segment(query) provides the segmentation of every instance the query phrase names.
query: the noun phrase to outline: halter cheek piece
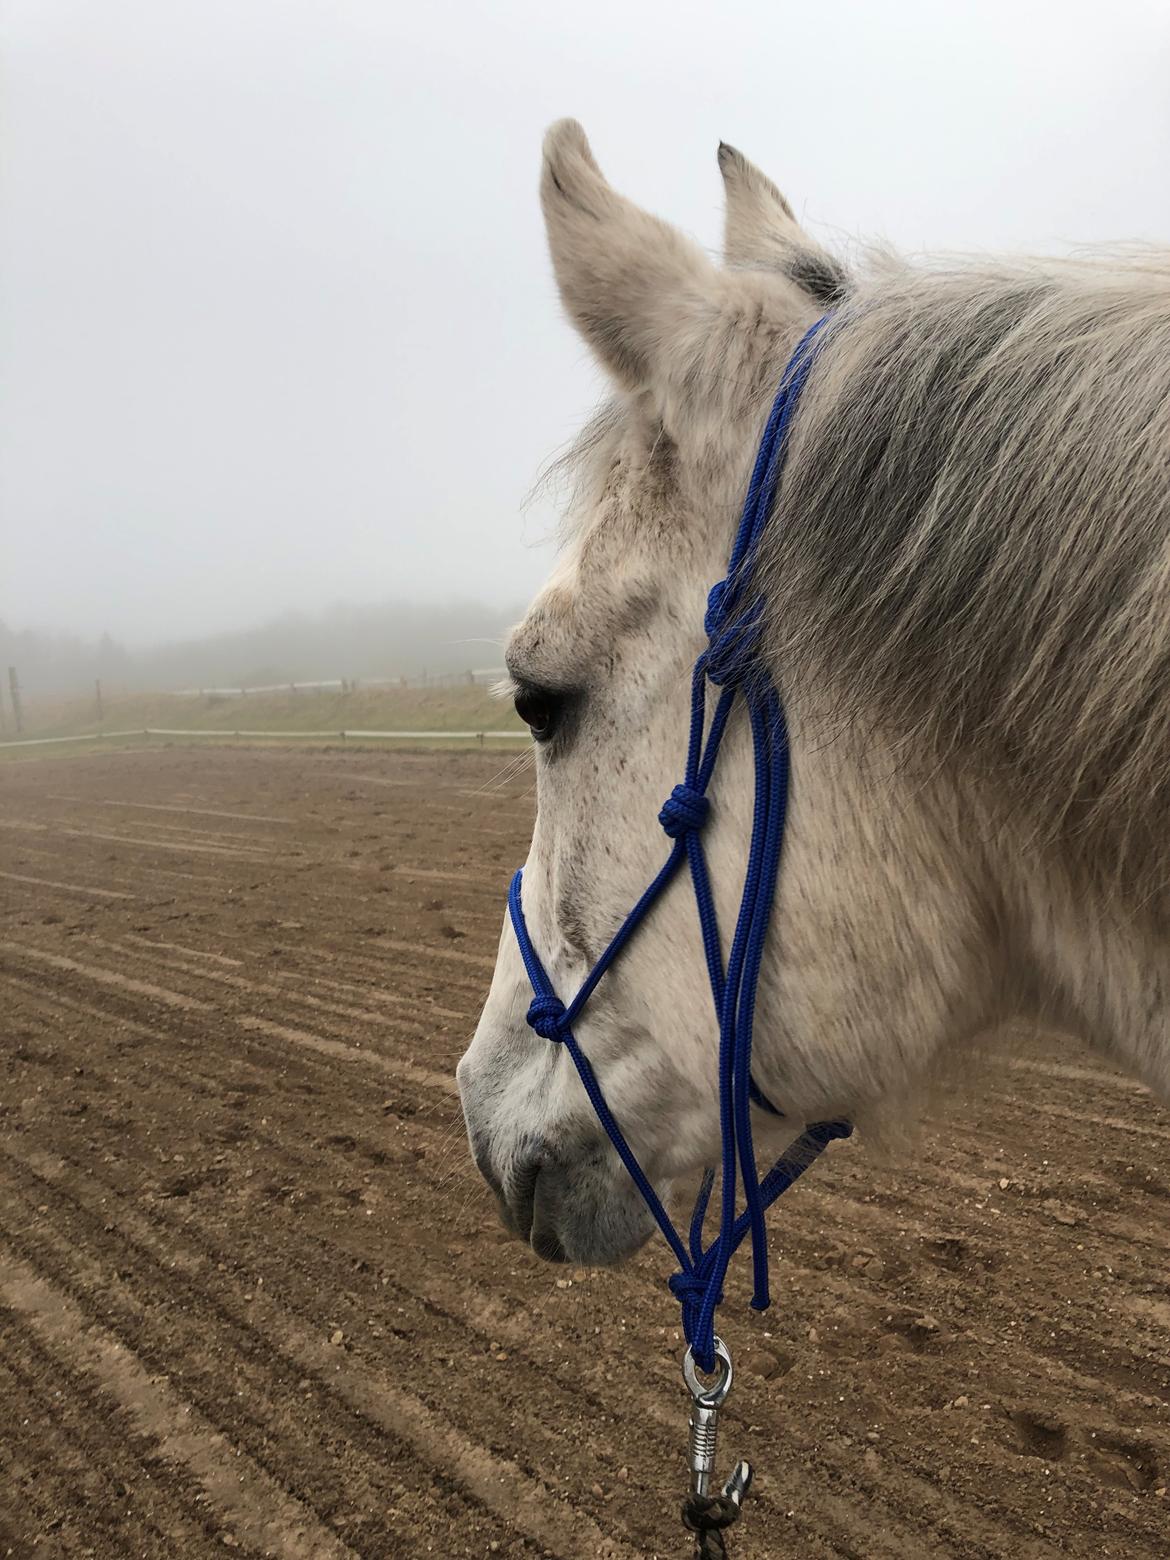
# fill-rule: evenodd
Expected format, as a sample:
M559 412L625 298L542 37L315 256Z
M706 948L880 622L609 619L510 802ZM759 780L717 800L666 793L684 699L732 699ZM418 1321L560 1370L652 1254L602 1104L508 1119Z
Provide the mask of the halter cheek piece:
M669 855L567 1006L558 997L531 940L522 909L522 872L517 870L508 892L511 921L534 994L526 1019L538 1036L565 1045L603 1128L679 1262L668 1286L680 1303L687 1346L685 1370L694 1403L691 1422L692 1499L684 1510L686 1524L721 1546L719 1530L734 1521L751 1471L740 1464L721 1497L708 1495L716 1410L730 1384L730 1357L713 1327L730 1258L750 1231L754 1278L753 1309L769 1306L765 1211L834 1139L849 1136L852 1126L842 1119L808 1126L761 1180L755 1162L750 1111L752 1103L776 1117L783 1114L761 1094L751 1075L754 1010L762 959L781 858L789 784L789 746L782 702L759 652L763 604L751 585L758 544L773 506L783 468L792 416L816 357L825 316L805 333L788 363L762 437L726 576L711 589L704 621L708 644L693 668L690 729L684 781L674 787L657 817L671 844ZM714 1181L713 1169L703 1179L685 1244L622 1134L590 1064L574 1036L574 1026L596 986L686 860L690 870L720 1038L718 1064L721 1138L719 1233L704 1249L703 1228ZM700 836L711 806L706 793L736 697L746 706L753 740L755 779L753 825L743 891L726 968L722 959L714 901ZM697 1389L694 1368L723 1372L715 1388ZM708 683L719 690L705 740ZM737 1180L743 1178L744 1210L737 1213Z

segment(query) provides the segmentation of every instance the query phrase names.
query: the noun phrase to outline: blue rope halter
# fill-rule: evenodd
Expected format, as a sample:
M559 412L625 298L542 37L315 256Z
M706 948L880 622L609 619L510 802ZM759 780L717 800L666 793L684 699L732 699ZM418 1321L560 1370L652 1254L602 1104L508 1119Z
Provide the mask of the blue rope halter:
M816 339L828 316L806 331L785 371L759 447L726 577L711 588L704 624L709 643L693 669L691 719L684 783L675 786L659 813L659 822L672 842L668 857L567 1006L557 996L528 932L521 903L522 870L511 881L508 910L534 995L526 1019L537 1035L566 1046L597 1116L679 1263L668 1285L681 1304L684 1333L701 1371L715 1369L714 1318L730 1259L748 1233L752 1241L755 1310L770 1305L765 1212L832 1140L850 1135L852 1124L838 1120L808 1126L761 1181L757 1172L750 1115L751 1103L779 1117L752 1080L751 1059L756 992L782 851L789 784L789 745L782 701L759 654L762 604L751 585L757 545L772 509L784 463L791 420L819 348ZM572 1029L597 985L686 859L689 864L720 1035L721 1207L718 1234L704 1249L703 1228L714 1181L714 1169L704 1176L685 1245L614 1119L591 1065ZM709 810L707 790L736 696L745 700L753 739L755 778L753 827L741 903L726 969L722 961L715 907L700 835ZM704 743L708 682L720 690ZM745 1207L737 1214L737 1181L742 1178Z

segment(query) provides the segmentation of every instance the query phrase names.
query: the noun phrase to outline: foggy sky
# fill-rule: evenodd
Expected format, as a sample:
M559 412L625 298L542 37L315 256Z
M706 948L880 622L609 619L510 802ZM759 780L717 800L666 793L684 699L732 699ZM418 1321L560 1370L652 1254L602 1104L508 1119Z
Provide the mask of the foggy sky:
M548 567L549 501L520 509L542 463L571 437L598 394L600 382L558 309L535 199L540 135L553 117L580 117L612 182L715 247L721 219L716 144L726 138L767 169L822 237L882 236L905 248L1061 248L1071 243L1170 238L1170 10L1163 1L838 0L832 7L764 0L711 3L521 0L431 5L362 0L7 0L0 47L4 120L0 189L0 617L14 627L43 626L145 642L247 625L281 609L405 596L521 602Z

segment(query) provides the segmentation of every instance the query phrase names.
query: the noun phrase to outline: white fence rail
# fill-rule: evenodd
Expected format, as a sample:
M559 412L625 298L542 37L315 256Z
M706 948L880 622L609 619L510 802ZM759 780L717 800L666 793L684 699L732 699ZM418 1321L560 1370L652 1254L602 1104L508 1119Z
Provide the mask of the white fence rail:
M491 687L506 677L505 668L480 668L462 671L391 677L344 678L309 681L295 681L258 685L190 687L173 691L175 697L205 697L238 698L256 694L334 692L345 693L368 689L400 687L418 689L472 686Z
M528 731L470 731L368 730L350 729L327 731L280 731L276 730L136 728L117 732L96 732L74 735L24 738L0 742L0 749L20 748L28 746L95 741L123 740L135 737L312 740L349 740L477 741L481 744L496 740L530 740Z

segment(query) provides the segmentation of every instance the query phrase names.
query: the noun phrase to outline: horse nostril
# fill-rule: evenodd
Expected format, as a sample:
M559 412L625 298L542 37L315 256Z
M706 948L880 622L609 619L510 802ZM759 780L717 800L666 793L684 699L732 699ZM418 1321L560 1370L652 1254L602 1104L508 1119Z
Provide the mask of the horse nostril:
M541 1259L554 1263L565 1263L569 1259L557 1235L546 1227L538 1227L533 1230L531 1238L532 1249Z
M479 1172L497 1197L502 1198L503 1190L501 1180L492 1167L485 1139L480 1133L469 1129L469 1140L473 1159Z
M562 1168L545 1160L540 1166L538 1175L533 1179L530 1227L528 1234L529 1242L534 1252L544 1260L556 1263L563 1263L569 1260L560 1235L562 1208L566 1190L565 1176Z
M529 1240L532 1231L537 1183L541 1168L540 1158L531 1158L522 1161L515 1167L508 1181L508 1202L517 1232L523 1240Z

